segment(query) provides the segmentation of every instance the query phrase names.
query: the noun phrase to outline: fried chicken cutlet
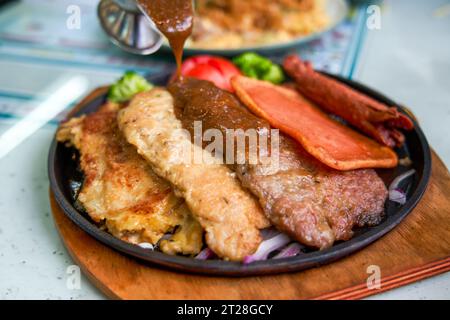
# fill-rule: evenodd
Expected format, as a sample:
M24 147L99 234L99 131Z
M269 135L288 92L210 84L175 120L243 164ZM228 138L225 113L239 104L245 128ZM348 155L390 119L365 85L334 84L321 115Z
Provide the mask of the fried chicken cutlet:
M241 261L247 256L255 252L262 240L257 226L258 222L266 219L254 217L263 217L262 211L256 200L242 188L239 182L228 168L199 146L192 144L175 115L173 98L167 90L160 88L156 88L150 91L138 94L132 99L128 106L119 112L118 120L119 126L128 142L134 145L138 151L148 162L156 173L170 182L174 187L176 192L185 199L187 205L206 232L206 241L210 249L214 251L218 256L227 260ZM202 156L200 163L195 161L194 157L184 158L196 153Z
M103 224L108 231L115 236L125 241L137 244L144 242L155 245L160 241L161 250L170 254L197 254L202 248L203 243L202 239L203 231L200 225L192 216L186 206L184 200L176 196L168 183L156 175L143 158L137 153L135 148L127 142L118 128L117 123L118 104L107 103L96 112L72 119L62 124L57 133L57 140L78 149L80 156L80 166L84 174L84 181L77 200L96 223ZM166 233L176 231L169 239L159 241Z

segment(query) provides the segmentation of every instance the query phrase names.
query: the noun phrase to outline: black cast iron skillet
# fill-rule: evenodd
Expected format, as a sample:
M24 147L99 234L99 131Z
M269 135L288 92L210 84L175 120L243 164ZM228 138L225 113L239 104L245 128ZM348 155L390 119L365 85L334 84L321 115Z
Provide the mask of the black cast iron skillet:
M396 150L400 159L408 155L412 161L412 166L408 167L399 166L393 169L377 171L387 185L400 174L414 167L416 171L407 188L407 203L402 206L388 200L385 206L386 216L378 226L358 229L351 240L343 242L338 242L331 248L321 251L307 250L303 253L295 257L260 261L245 265L240 263L217 260L200 260L188 257L168 255L158 251L152 251L120 240L99 228L84 212L80 211L74 206L73 185L82 183L82 175L78 169L78 165L73 149L66 148L64 145L53 140L49 153L48 162L48 170L51 188L57 202L69 219L90 235L101 242L121 252L152 264L157 265L179 271L213 275L240 276L263 275L287 272L298 271L328 263L346 256L361 249L375 241L393 229L410 213L420 200L427 186L431 172L431 156L429 146L426 139L417 122L415 122L415 129L409 132L405 132L406 142L404 146ZM401 111L407 113L406 110L381 94L357 82L337 76L332 77L390 106L397 105ZM106 95L102 95L82 106L74 116L96 111L106 100ZM151 82L158 85L164 85L169 78L169 74L163 74L148 78Z

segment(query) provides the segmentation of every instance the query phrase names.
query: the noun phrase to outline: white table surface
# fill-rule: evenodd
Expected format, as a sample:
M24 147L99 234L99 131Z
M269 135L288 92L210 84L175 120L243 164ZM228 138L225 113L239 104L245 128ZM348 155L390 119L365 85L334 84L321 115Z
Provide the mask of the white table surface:
M433 147L448 166L450 162L450 144L447 140L450 135L450 15L449 2L442 0L427 1L395 0L386 2L382 13L381 30L368 30L354 78L383 92L395 100L409 106L418 117L428 139ZM47 151L56 126L47 125L35 133L2 159L0 169L1 190L0 195L0 299L104 299L105 297L82 276L81 289L69 290L67 284L68 279L67 268L74 263L66 251L57 233L50 213L46 164ZM450 299L450 272L435 277L370 297L369 299ZM3 123L0 127L0 134L7 128ZM96 83L102 83L101 78L97 78Z

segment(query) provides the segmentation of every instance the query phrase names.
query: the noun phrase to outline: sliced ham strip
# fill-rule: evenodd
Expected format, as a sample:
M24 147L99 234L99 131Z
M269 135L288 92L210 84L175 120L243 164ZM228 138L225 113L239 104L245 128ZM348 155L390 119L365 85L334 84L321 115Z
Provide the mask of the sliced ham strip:
M389 168L397 166L398 158L394 151L360 134L348 127L332 119L317 107L293 90L274 85L267 82L248 78L243 76L237 76L232 79L232 85L238 96L247 107L259 116L265 119L274 127L289 135L299 142L305 149L309 153L321 162L332 168L339 170L350 170L364 168Z

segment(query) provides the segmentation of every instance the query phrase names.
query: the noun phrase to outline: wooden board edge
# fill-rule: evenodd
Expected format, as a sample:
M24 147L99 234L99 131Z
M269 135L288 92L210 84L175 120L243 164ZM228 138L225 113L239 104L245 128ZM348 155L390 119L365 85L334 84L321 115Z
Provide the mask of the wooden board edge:
M360 299L377 294L412 283L421 280L440 274L450 270L450 255L449 257L426 264L422 266L400 272L381 279L381 289L369 289L365 283L322 295L312 298L314 300L353 300ZM69 243L67 243L60 230L59 219L54 219L55 225L61 239L69 254L82 271L96 288L97 288L108 298L120 301L121 297L116 294L95 277L90 271L88 267L75 255ZM52 213L55 218L55 213L59 208L50 189L49 191L50 201L52 209Z
M366 284L362 284L327 294L321 295L317 297L313 298L313 300L355 300L378 294L409 284L432 277L433 276L450 271L450 255L449 257L411 269L391 275L385 278L381 278L381 289L369 289Z

